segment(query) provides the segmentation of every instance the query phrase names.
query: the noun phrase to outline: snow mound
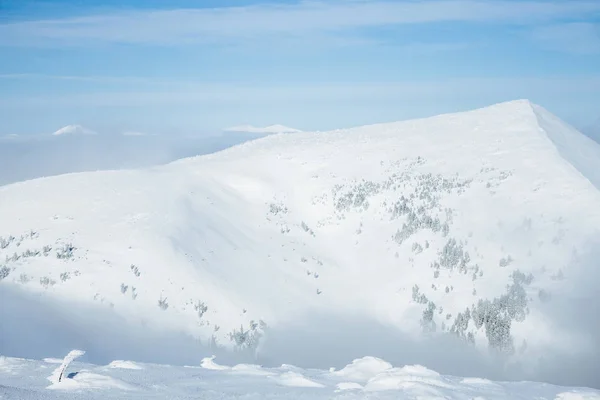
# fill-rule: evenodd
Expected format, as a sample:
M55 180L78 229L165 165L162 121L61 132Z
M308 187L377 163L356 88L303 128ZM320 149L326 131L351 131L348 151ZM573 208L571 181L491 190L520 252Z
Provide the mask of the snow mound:
M402 390L414 396L424 396L443 397L443 392L439 389L454 390L459 388L455 385L447 382L436 372L419 365L413 365L400 368L394 368L381 372L369 380L363 389L367 391Z
M336 385L337 391L354 390L362 390L363 386L357 383L353 382L341 382Z
M378 358L372 357L365 357L360 359L356 359L350 364L349 364L340 370L331 372L332 375L353 381L366 382L382 372L392 368L391 364Z
M265 369L261 366L253 364L238 364L230 368L231 372L237 374L243 375L258 376L272 376L276 374L275 372Z
M250 125L244 125L236 126L224 129L224 131L229 132L239 132L252 133L267 134L290 133L296 133L303 132L297 129L288 127L283 125L276 124L264 127L257 127Z
M50 364L62 364L63 360L64 359L54 358L44 358L43 361Z
M154 364L139 364L144 368L144 373L134 374L120 368L108 369L104 366L86 365L86 369L69 375L64 381L47 386L44 364L35 360L7 359L3 363L25 366L12 374L0 373L0 395L8 398L57 400L65 397L69 391L77 398L105 400L110 399L134 399L197 398L200 394L204 400L254 398L278 398L285 399L308 398L317 400L343 397L349 399L368 398L374 400L396 398L401 399L498 400L513 399L518 400L541 399L568 400L599 400L600 394L598 390L579 388L569 388L533 382L495 382L491 385L467 385L463 383L464 379L448 375L440 375L418 366L395 368L382 372L372 379L366 387L354 382L339 382L337 377L320 370L308 370L290 366L294 371L282 372L278 369L264 369L271 373L266 380L264 375L241 376L230 370L212 371L175 366Z
M143 369L143 367L136 363L132 361L119 360L115 360L108 364L108 368L126 369L135 370L139 370Z
M300 373L289 371L275 377L270 377L274 380L279 384L283 386L292 387L302 387L309 388L307 387L317 388L321 388L326 387L319 383L309 379Z
M227 370L231 368L229 367L220 365L214 362L215 356L210 356L212 357L207 357L202 359L201 363L201 367L205 369L214 370Z
M481 385L495 385L495 383L487 379L479 378L464 378L461 382L461 384L470 385L476 385L474 386Z
M556 396L555 400L600 400L600 393L596 392L584 392L574 391L572 392L568 392L560 393Z
M22 359L11 358L3 356L0 356L0 373L7 375L17 375L20 371L26 367Z
M85 371L81 371L72 377L65 379L60 382L56 382L47 387L47 389L54 390L80 390L84 389L119 390L121 391L126 390L134 390L134 387L118 379L108 376Z
M77 135L94 135L97 133L90 129L80 125L68 125L59 129L52 134L54 136Z

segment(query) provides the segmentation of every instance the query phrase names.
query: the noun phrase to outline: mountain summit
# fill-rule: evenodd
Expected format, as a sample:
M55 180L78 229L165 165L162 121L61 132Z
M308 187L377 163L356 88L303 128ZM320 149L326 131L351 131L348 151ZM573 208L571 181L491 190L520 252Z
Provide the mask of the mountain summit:
M90 129L80 125L68 125L59 129L52 134L53 136L76 135L93 135L97 133Z
M315 328L316 314L331 319L347 317L389 327L403 337L417 338L449 335L476 349L490 349L534 364L540 355L566 357L576 354L597 354L597 333L573 317L587 300L594 302L595 246L600 238L600 147L539 106L519 100L463 113L328 132L269 136L210 155L186 159L151 169L71 174L0 187L0 256L4 261L1 285L79 304L95 304L138 325L183 332L233 349L256 348L259 339L289 329L308 331Z

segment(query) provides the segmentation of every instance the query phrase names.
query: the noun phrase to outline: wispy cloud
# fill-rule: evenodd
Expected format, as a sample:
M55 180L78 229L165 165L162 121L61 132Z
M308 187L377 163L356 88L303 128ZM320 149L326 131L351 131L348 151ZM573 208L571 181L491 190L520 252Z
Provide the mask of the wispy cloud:
M351 1L305 2L283 5L262 5L205 9L146 10L120 12L60 19L17 22L0 25L0 45L83 44L92 41L103 43L163 44L167 45L247 40L253 40L259 37L276 37L280 35L299 35L337 32L347 30L382 26L450 21L459 22L498 22L516 24L549 23L587 16L600 13L600 2L593 0L550 1L464 0L395 1Z
M547 49L577 54L600 54L600 24L586 23L580 22L578 23L573 23L545 26L537 28L533 31L532 36L534 40Z
M479 96L482 92L492 93L509 98L521 97L528 92L557 95L570 95L576 93L600 93L600 76L578 77L567 77L552 76L541 78L464 78L437 80L417 80L393 82L360 82L296 83L261 85L244 85L228 83L207 83L182 80L171 86L169 90L165 90L161 87L150 85L143 91L132 90L102 91L55 95L29 96L0 96L0 107L73 107L77 106L102 107L173 106L205 105L268 104L287 102L342 102L367 99L388 100L419 100L448 97L455 98L457 92L464 96Z
M146 83L156 83L160 82L169 83L169 81L133 76L112 76L82 75L58 75L35 73L10 73L6 74L0 74L0 80L48 80L73 81L103 83L116 83L123 84Z

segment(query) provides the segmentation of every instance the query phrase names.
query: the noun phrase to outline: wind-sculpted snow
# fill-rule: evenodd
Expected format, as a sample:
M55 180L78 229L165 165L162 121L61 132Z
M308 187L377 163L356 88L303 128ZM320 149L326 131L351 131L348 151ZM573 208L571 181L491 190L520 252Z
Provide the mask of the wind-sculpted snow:
M437 399L442 398L450 400L495 399L534 399L563 400L574 399L595 400L600 399L600 391L582 388L567 388L532 382L513 383L497 382L476 378L465 378L443 375L419 365L410 365L397 368L382 360L371 357L356 360L341 370L307 370L284 364L277 368L265 368L258 365L237 365L230 367L217 364L213 361L202 366L190 366L178 367L152 364L136 365L136 369L107 367L74 362L71 367L72 372L60 382L50 383L43 377L53 365L46 362L11 358L0 358L0 398L37 399L192 399L196 398L209 399L356 399Z
M396 363L404 356L443 373L488 374L483 365L497 365L494 378L547 380L557 383L600 387L594 371L600 369L596 288L585 283L598 281L597 245L600 241L600 196L595 176L600 167L592 142L578 152L576 136L547 112L522 100L459 114L331 132L271 136L207 156L187 159L152 169L72 174L0 187L0 288L12 288L11 293L36 293L49 307L59 301L72 305L59 308L64 330L89 335L77 341L91 343L90 359L96 363L102 336L76 326L78 319L67 315L93 315L100 310L128 322L105 324L154 338L144 343L155 345L154 337L187 337L201 348L187 353L228 352L241 361L268 359L271 365L287 362L283 355L302 357L304 367L340 364L335 344L373 355L368 346L379 344L377 355ZM24 320L11 320L13 330L3 329L4 343L17 343ZM21 356L19 352L0 343L0 353ZM34 357L57 357L56 351L39 351ZM331 343L329 351L316 350L318 343ZM458 361L453 351L470 355ZM19 313L7 309L10 319Z

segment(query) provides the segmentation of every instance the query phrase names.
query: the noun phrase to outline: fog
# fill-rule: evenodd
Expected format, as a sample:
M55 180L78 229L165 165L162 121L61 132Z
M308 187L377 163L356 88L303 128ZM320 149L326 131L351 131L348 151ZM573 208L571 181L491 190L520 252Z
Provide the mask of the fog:
M285 363L307 368L340 368L357 358L368 356L381 357L396 366L420 364L444 374L486 378L496 380L519 380L539 381L562 385L600 388L600 309L597 298L598 294L600 247L596 245L580 258L579 263L565 273L565 282L543 306L546 317L557 326L580 339L564 352L547 347L541 354L527 353L509 362L506 356L476 348L448 335L416 339L404 335L396 329L365 318L342 317L315 311L297 317L294 324L268 328L257 350L244 353L230 353L221 348L215 349L189 336L170 331L168 327L161 331L129 323L106 307L66 303L0 283L0 354L27 358L62 357L70 350L76 348L86 350L85 361L102 364L118 359L179 365L198 365L203 357L217 354L217 362L229 365L242 362L249 362L275 367Z
M227 132L222 134L197 136L165 135L161 136L81 135L14 137L0 139L0 185L41 177L83 171L145 167L167 163L181 158L211 153L263 136L259 134Z

